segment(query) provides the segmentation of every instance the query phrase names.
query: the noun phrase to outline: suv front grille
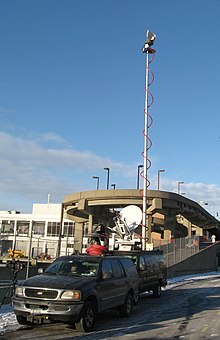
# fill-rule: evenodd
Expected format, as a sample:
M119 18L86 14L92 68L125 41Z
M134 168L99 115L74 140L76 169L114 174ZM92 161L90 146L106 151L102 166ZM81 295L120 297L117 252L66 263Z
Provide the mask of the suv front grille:
M35 289L29 288L25 288L25 295L26 297L42 299L56 299L58 295L58 291L57 290L41 289L42 288Z

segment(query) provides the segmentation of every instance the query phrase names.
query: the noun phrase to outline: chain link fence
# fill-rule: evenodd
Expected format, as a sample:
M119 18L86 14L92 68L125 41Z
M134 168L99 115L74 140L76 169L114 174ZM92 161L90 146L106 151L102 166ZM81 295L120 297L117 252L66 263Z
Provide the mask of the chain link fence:
M200 237L198 236L191 236L193 237L185 238L181 238L175 239L170 242L169 242L162 240L153 239L154 249L155 250L159 250L163 251L164 258L164 262L165 260L167 266L170 266L182 261L187 258L199 252L200 248Z

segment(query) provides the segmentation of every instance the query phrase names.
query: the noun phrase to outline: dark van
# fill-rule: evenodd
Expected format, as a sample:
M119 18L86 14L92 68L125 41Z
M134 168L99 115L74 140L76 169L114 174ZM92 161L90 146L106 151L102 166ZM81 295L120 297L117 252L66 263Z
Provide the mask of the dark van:
M136 267L140 279L139 286L139 293L148 292L153 292L154 297L161 297L162 287L166 287L167 281L167 269L164 261L162 252L158 251L133 251L127 252L121 251L119 252L114 252L114 255L119 254L131 258Z

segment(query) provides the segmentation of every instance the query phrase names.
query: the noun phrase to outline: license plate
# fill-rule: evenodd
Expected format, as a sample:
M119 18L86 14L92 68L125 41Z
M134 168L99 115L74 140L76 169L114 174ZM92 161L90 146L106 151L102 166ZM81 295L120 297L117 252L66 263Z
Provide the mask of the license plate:
M42 312L41 309L31 309L30 312L30 314L38 315L43 313Z

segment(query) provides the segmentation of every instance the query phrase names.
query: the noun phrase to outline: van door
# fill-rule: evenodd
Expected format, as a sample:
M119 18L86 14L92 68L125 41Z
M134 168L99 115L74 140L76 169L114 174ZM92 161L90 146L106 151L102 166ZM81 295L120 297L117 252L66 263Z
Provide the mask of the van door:
M150 290L152 290L158 283L159 266L156 260L153 258L147 255L144 255L144 257L146 265L147 270L148 280L150 286Z
M97 284L97 293L100 300L100 306L101 310L108 309L119 305L124 302L126 288L125 281L125 275L119 261L115 259L103 259L102 264L102 269L101 267L102 273L102 277L101 281Z
M148 290L149 282L149 278L148 269L145 262L144 257L143 255L140 255L139 259L138 268L139 276L141 280L140 279L139 289L140 293L144 292Z

